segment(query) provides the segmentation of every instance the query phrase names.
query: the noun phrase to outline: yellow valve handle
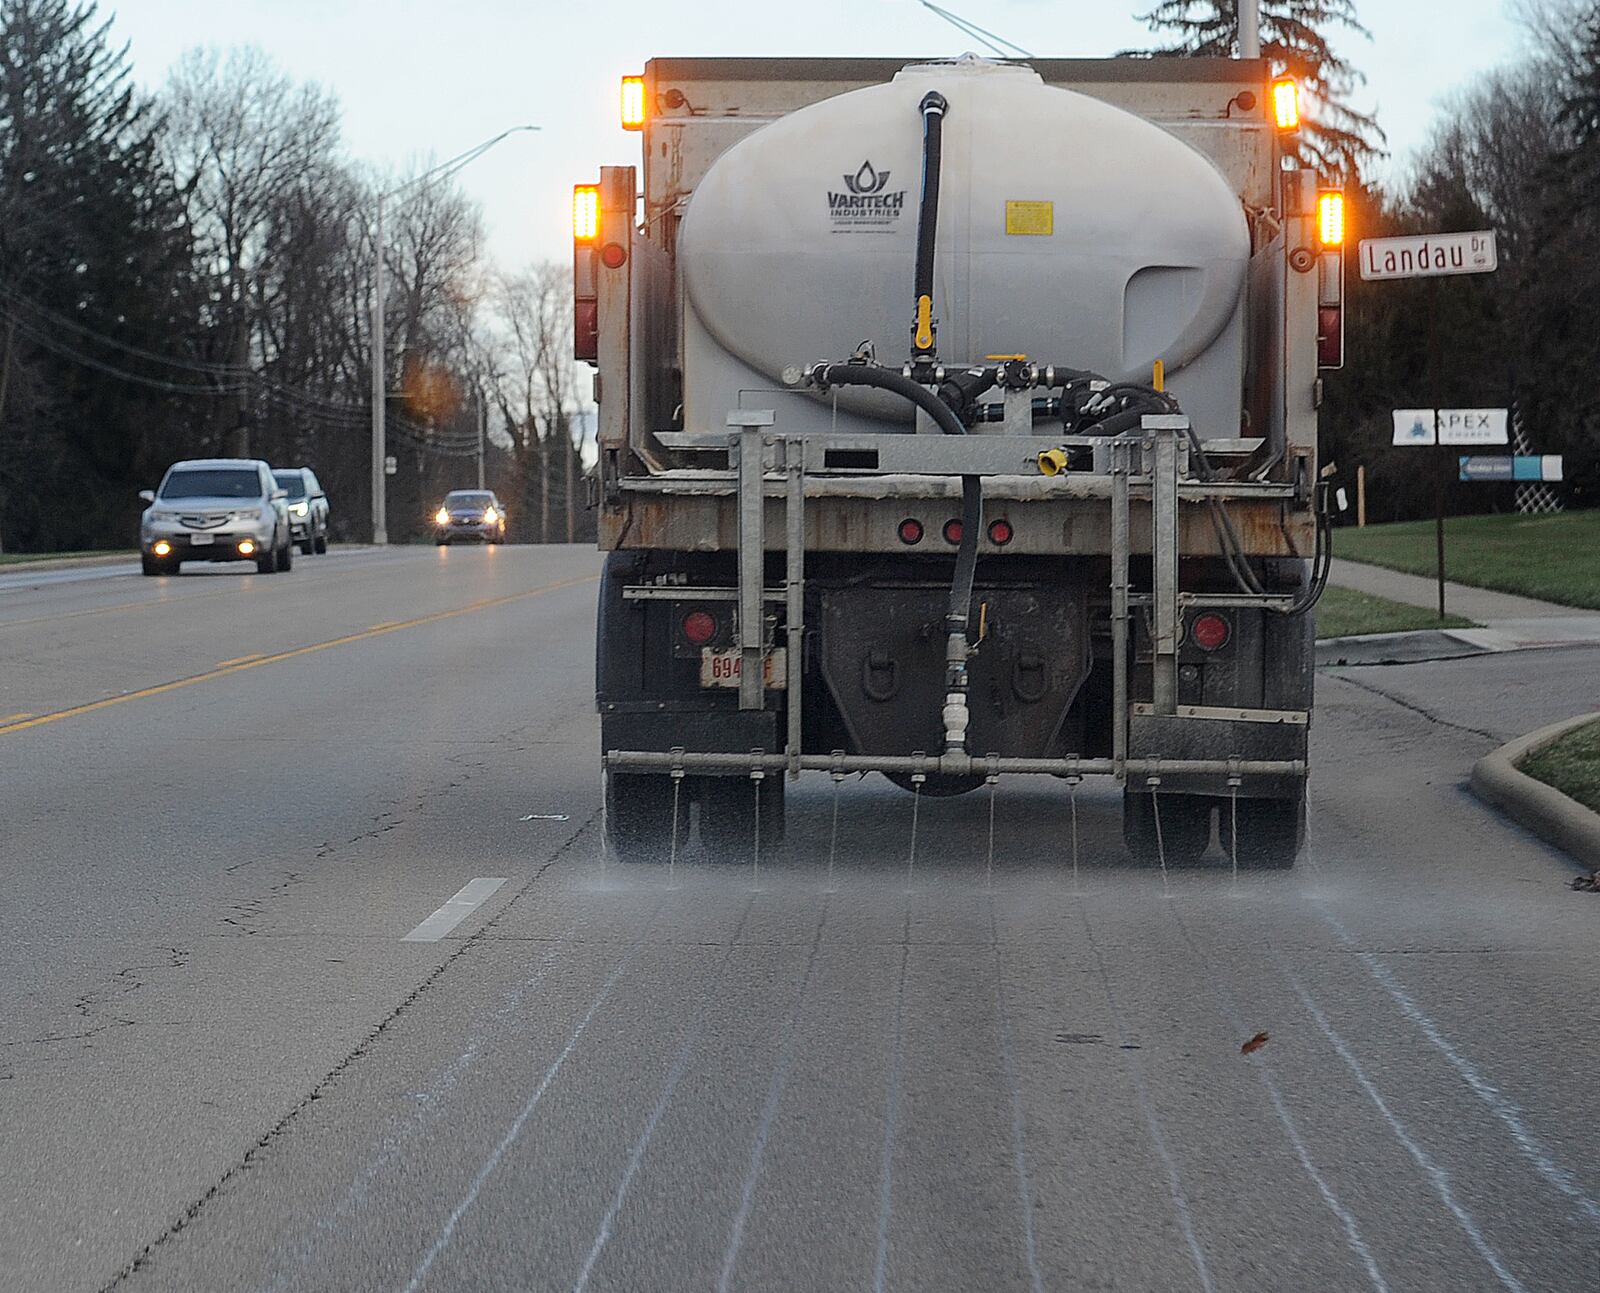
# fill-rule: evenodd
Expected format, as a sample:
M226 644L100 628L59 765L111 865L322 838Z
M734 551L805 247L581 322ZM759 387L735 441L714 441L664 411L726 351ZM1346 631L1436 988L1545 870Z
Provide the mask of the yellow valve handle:
M1061 448L1052 448L1040 452L1037 459L1039 471L1047 477L1052 477L1067 471L1068 456L1065 450Z
M1152 387L1159 392L1164 392L1165 369L1163 361L1156 360L1153 367Z
M917 350L930 351L934 345L931 317L931 296L923 295L918 300L914 343Z

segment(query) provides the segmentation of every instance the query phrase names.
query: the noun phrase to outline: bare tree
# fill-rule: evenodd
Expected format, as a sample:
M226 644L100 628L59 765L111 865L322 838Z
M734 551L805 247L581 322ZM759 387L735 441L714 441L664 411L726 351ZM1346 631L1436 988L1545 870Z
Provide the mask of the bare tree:
M316 85L293 83L258 48L244 47L222 53L214 49L192 49L173 69L167 90L168 128L164 139L167 159L187 200L190 223L219 286L214 325L226 341L226 361L248 370L256 337L255 299L273 230L286 200L304 193L307 208L319 205L312 192L326 183L339 140L339 109L335 98ZM236 452L249 452L249 400L242 392L234 435Z
M494 296L496 330L501 357L498 402L512 442L524 504L530 506L537 489L540 542L551 542L551 502L556 470L561 471L558 503L565 506L565 536L570 543L576 536L575 498L579 451L573 436L580 406L577 374L572 355L572 291L570 270L547 262L499 279Z

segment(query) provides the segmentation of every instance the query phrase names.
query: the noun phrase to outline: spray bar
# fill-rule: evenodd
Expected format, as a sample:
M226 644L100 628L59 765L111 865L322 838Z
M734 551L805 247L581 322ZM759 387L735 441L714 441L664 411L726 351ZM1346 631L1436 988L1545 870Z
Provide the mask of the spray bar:
M801 770L847 773L873 772L954 776L989 775L1042 775L1061 776L1114 775L1118 770L1117 760L1102 758L1035 758L949 753L941 755L851 755L840 752L828 755L802 755L797 762ZM783 754L715 752L607 750L603 761L608 770L631 771L748 773L758 771L781 772L791 766L791 758ZM1144 758L1122 760L1122 768L1129 777L1174 774L1241 776L1306 776L1307 764L1303 760L1181 759Z

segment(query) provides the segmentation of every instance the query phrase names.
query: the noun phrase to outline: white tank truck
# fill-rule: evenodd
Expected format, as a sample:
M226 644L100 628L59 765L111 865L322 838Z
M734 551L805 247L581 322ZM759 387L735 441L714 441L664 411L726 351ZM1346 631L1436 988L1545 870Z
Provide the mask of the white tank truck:
M805 772L878 772L921 794L958 794L1013 775L1112 776L1123 782L1125 843L1140 860L1195 858L1209 847L1213 819L1242 865L1290 866L1303 840L1315 605L1326 578L1330 533L1317 461L1319 369L1340 364L1343 197L1294 164L1284 133L1297 127L1297 91L1256 60L1038 60L1009 65L972 58L905 66L888 60L659 59L623 84L624 124L642 133L643 171L611 166L574 191L577 356L597 366L599 535L605 558L596 659L609 846L624 859L668 858L685 838L693 802L707 847L742 857L782 836L786 782Z

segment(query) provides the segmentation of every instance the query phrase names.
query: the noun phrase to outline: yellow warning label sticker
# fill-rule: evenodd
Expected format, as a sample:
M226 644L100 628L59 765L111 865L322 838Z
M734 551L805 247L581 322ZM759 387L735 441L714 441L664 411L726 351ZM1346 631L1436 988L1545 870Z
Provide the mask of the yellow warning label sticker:
M1007 200L1006 205L1005 231L1009 235L1053 236L1053 201Z

